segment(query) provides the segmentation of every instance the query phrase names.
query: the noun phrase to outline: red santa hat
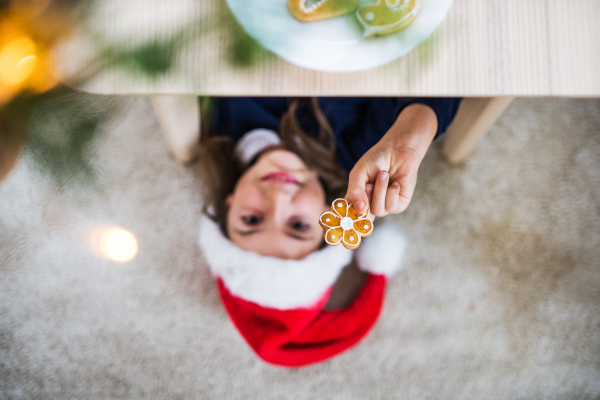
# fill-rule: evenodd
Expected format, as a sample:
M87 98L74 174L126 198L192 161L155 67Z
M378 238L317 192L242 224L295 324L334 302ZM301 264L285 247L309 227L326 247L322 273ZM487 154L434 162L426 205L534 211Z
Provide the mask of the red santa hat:
M208 265L215 278L223 304L237 329L260 358L272 364L289 367L298 367L320 362L336 355L353 346L365 336L374 325L382 309L387 278L400 268L405 244L404 237L391 226L379 226L354 252L339 246L328 246L311 254L302 260L284 260L243 250L225 237L216 223L207 217L202 217L200 231L200 245ZM366 283L351 305L344 309L328 311L324 309L333 285L342 269L350 263L354 253L360 270L370 273Z

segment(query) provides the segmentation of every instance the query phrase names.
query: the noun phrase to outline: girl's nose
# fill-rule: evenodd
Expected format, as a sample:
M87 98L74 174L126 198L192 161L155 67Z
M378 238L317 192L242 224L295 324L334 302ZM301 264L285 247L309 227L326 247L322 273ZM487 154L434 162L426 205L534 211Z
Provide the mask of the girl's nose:
M286 213L289 209L292 204L294 198L295 192L287 190L271 190L266 193L270 207L269 207L268 211L273 217L277 224L279 224L286 219Z

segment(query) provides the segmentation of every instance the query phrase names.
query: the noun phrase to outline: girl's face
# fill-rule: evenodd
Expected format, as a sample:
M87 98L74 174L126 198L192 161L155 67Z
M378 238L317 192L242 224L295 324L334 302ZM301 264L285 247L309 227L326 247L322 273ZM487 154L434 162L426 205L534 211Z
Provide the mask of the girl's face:
M303 161L295 154L286 150L277 149L262 154L255 164L246 171L238 181L233 192L226 199L228 207L227 230L230 240L243 249L264 255L287 259L301 259L318 249L322 241L323 231L318 222L321 213L329 209L325 202L325 194L316 174L307 168Z

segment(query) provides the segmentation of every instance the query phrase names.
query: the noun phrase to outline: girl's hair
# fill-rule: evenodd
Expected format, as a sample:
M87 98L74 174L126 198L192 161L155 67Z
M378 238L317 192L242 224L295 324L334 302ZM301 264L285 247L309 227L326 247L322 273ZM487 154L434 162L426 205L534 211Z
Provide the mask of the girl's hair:
M316 172L324 189L327 203L344 196L348 184L347 175L339 166L335 160L336 144L333 132L325 116L319 107L316 98L310 99L296 99L291 102L287 111L283 116L280 123L279 132L282 148L293 152L299 156L310 169ZM204 212L220 226L223 233L227 235L226 227L227 215L226 197L232 193L237 182L244 172L252 163L244 168L234 153L234 142L230 137L216 135L211 124L206 122L212 121L211 102L204 100L201 104L202 126L200 158L202 179L205 186L205 203ZM316 137L308 136L301 128L296 117L297 108L311 105L318 125L318 132Z

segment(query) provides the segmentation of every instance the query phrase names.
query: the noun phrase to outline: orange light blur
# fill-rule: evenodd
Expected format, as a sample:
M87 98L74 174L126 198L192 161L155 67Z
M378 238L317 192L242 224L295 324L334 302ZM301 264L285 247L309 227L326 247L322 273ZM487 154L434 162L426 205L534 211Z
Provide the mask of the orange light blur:
M22 91L26 90L36 93L41 93L51 89L58 83L55 73L56 67L53 62L52 47L62 33L66 31L64 19L61 15L56 13L46 16L43 11L48 8L49 0L21 0L12 2L9 12L0 12L0 107L8 102Z
M30 76L34 69L36 58L36 46L32 39L26 36L21 36L5 44L0 50L0 81L6 85L11 86L16 86L23 83Z

